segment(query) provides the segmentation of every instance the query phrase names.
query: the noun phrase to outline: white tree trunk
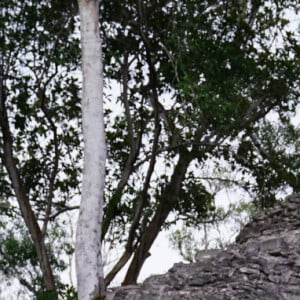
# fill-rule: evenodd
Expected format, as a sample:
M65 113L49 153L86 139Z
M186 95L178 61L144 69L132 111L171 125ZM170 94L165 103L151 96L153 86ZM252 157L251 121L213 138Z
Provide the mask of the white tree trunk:
M104 129L103 106L103 80L101 44L99 28L99 0L78 0L81 24L82 69L83 77L82 113L83 121L84 151L84 164L82 194L79 217L77 227L75 252L76 256L76 266L78 293L78 299L83 300L100 299L105 293L101 252L101 232L103 209L103 197L105 170L106 148Z

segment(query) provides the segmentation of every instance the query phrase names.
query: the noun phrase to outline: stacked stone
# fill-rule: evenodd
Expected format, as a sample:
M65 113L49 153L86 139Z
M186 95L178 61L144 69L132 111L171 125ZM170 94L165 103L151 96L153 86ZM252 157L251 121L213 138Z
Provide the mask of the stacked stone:
M273 208L259 212L254 216L253 220L244 227L238 236L236 240L237 243L242 243L252 238L256 238L262 236L267 236L273 234L277 232L294 230L296 228L300 228L300 194L293 194L289 196L284 201L278 204Z
M182 300L186 299L221 300L241 300L245 299L272 300L300 300L300 194L293 194L284 201L273 208L257 214L254 218L241 232L237 238L237 243L230 246L225 250L211 250L199 252L196 258L196 262L191 264L177 264L166 274L151 277L140 285L118 288L108 294L107 300Z

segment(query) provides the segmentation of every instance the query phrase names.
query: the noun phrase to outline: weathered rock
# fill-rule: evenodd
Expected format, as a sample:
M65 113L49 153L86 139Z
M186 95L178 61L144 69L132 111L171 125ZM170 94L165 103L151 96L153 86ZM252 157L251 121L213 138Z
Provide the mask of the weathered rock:
M187 299L212 300L239 300L243 299L272 300L300 300L300 194L294 194L287 197L285 201L277 205L273 208L257 214L250 223L245 226L236 239L236 243L230 246L225 250L200 251L196 257L196 262L191 264L176 264L164 275L152 276L139 285L130 286L118 288L108 291L107 300L183 300Z

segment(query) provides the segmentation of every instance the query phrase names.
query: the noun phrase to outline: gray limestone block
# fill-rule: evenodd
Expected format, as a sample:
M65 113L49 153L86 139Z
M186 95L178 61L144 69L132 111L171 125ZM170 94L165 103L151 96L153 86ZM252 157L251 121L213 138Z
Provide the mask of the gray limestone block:
M200 251L196 256L196 262L191 264L177 264L165 274L148 278L143 284L117 288L108 291L106 300L227 300L300 300L300 194L293 194L286 198L285 202L280 203L272 209L257 214L253 219L240 233L235 244L231 245L226 250L210 250Z

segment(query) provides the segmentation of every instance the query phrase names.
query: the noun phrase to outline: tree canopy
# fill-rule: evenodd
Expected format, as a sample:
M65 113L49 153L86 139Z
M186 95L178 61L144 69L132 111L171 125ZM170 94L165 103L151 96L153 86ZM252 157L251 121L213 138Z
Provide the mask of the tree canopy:
M51 7L48 1L2 1L0 5L1 17L0 49L1 93L0 120L1 132L0 148L1 162L0 190L1 212L1 252L2 271L7 275L17 277L36 296L45 289L49 290L54 289L57 274L66 268L66 263L62 260L61 255L72 250L69 240L61 240L66 234L57 217L72 205L72 200L79 192L81 168L80 121L79 81L73 73L79 66L79 48L78 37L74 37L76 7L71 2L51 1ZM24 248L30 240L34 244L26 247L32 255L26 254L10 260L10 255L15 256L13 247L9 247L14 243ZM37 266L41 266L41 272Z
M290 22L283 16L287 11L291 12L299 5L294 1L273 1L268 3L259 1L204 1L160 1L156 2L130 1L117 4L109 1L103 1L102 27L105 44L106 76L121 82L123 90L120 100L124 108L124 115L115 119L112 127L107 129L110 162L111 166L107 186L107 201L104 226L104 233L110 232L111 238L126 242L125 251L114 271L135 253L124 283L134 283L153 242L161 228L179 219L184 219L196 225L213 213L214 199L201 175L201 170L214 159L225 162L230 170L243 173L245 179L242 187L251 192L258 205L267 206L273 203L278 189L288 186L296 189L299 184L299 155L294 147L300 130L291 124L290 117L299 103L299 41L296 34L285 28ZM110 187L117 178L119 183ZM271 118L278 120L276 126Z
M259 208L265 208L276 202L276 193L289 189L300 190L299 142L300 128L293 118L299 106L300 55L299 32L290 26L299 24L299 1L174 1L170 0L150 1L134 0L118 1L102 0L100 4L100 27L104 46L105 108L106 132L108 151L103 229L103 241L122 246L124 251L106 278L107 285L132 257L123 284L135 283L154 241L161 230L181 219L191 226L201 226L201 222L213 219L215 214L214 194L209 188L209 183L222 179L214 176L213 169L223 166L241 179L236 184L249 193ZM0 268L8 276L16 276L34 295L45 289L45 273L38 270L37 247L44 245L57 288L61 293L65 292L57 277L66 266L65 254L72 254L71 235L64 224L68 214L77 208L81 182L82 146L79 91L81 84L79 71L78 9L73 1L27 1L1 1L0 66L1 78L0 135L1 175L0 201L1 223ZM9 246L12 241L19 247L29 242L28 253L13 259ZM121 94L117 97L111 92L116 86L121 87ZM202 175L205 168L212 169L211 174Z

